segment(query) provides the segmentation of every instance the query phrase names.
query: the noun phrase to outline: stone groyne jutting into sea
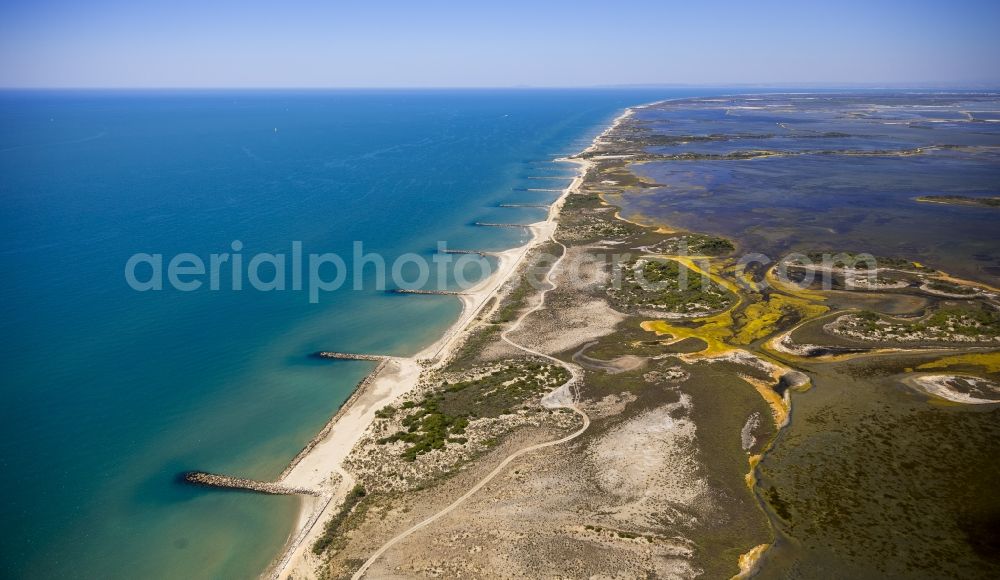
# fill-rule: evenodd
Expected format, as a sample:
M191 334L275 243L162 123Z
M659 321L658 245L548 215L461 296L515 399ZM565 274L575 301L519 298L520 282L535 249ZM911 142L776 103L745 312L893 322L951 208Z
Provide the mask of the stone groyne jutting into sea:
M529 224L503 223L480 222L476 222L473 224L477 226L488 227L515 228L529 228L532 226Z
M379 361L384 361L387 357L380 355L361 354L351 353L345 353L333 351L317 351L313 356L317 358L344 360L356 360Z
M313 490L286 486L276 482L267 482L237 477L207 473L198 471L193 471L184 474L183 478L186 482L196 485L219 488L241 490L274 495L308 495L317 496L321 494Z
M439 290L404 289L394 289L389 292L396 294L408 294L431 295L442 295L459 296L465 293L457 291Z
M289 463L275 481L262 481L246 478L196 471L192 471L182 474L183 481L195 485L227 489L235 489L268 494L285 495L322 495L316 490L287 486L280 483L319 442L326 438L338 418L375 379L379 375L391 358L383 355L348 353L333 351L319 351L311 354L310 357L332 360L355 360L372 361L380 363L357 386L351 395L342 405L321 431L317 433ZM461 296L465 293L459 291L408 289L399 288L388 291L397 294L437 295ZM526 224L475 222L476 226L512 228L531 228ZM490 252L476 250L444 249L442 253L488 256ZM502 204L501 207L549 207L543 204Z
M448 249L442 249L438 251L438 253L447 254L466 254L479 255L484 257L490 255L494 255L494 253L485 251L477 250Z
M194 485L278 495L302 495L319 496L324 495L316 490L288 486L281 483L306 455L327 436L340 415L356 401L360 393L364 392L390 361L392 357L381 355L347 353L332 351L319 351L310 355L315 358L338 360L352 360L375 361L379 363L365 378L360 381L350 396L324 426L297 454L274 481L262 481L239 477L196 471L185 472L181 477L184 482Z

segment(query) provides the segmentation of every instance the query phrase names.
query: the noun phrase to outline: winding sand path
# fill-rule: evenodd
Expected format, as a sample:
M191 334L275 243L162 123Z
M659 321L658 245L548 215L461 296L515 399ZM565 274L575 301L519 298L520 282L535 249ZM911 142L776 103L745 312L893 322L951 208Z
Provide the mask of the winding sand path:
M478 491L515 459L538 449L567 442L579 436L589 427L590 419L577 405L578 392L574 390L583 369L514 342L507 335L518 327L528 315L544 307L545 294L557 286L550 278L566 253L566 247L554 238L557 216L567 196L581 187L593 161L565 156L555 160L578 164L578 173L567 188L553 190L563 192L549 207L547 219L528 226L532 236L527 244L494 254L498 261L497 272L457 297L462 301L462 315L439 340L414 356L405 358L390 357L393 364L375 377L370 386L357 394L357 400L334 423L327 436L282 478L282 483L308 486L321 492L319 498L303 500L295 533L282 554L262 577L276 580L296 576L310 577L316 563L308 549L334 512L338 502L355 483L355 479L343 466L343 461L374 419L374 411L418 385L423 365L437 367L444 364L478 316L506 282L510 280L530 250L546 240L552 240L564 249L545 277L549 288L541 292L540 303L523 314L501 335L504 341L525 352L551 361L568 369L572 376L569 381L543 398L542 403L551 408L568 408L582 416L583 424L580 430L561 439L524 448L510 455L488 475L451 505L389 541L373 554L353 577L358 578L390 547L415 531L442 517ZM630 108L618 117L584 152L593 150L603 136L632 114L634 108ZM334 473L340 476L336 482L329 480Z
M548 271L545 278L548 288L541 291L538 304L521 314L511 326L500 334L501 339L511 345L529 354L546 359L565 368L572 375L568 381L544 397L542 401L545 406L552 408L568 408L580 415L583 423L579 429L571 434L559 439L529 446L518 450L504 458L496 467L461 496L446 507L390 539L371 555L367 561L352 575L352 580L357 580L363 577L369 568L389 549L415 532L430 525L452 511L476 493L502 472L511 463L522 456L537 450L571 441L581 435L589 428L590 422L589 416L578 406L579 391L575 387L582 375L582 371L579 367L515 342L508 336L520 327L521 323L530 315L545 307L545 295L557 287L551 277L567 253L566 246L554 239L554 228L550 228L547 238L562 247L563 252ZM554 219L554 211L547 221L551 223Z

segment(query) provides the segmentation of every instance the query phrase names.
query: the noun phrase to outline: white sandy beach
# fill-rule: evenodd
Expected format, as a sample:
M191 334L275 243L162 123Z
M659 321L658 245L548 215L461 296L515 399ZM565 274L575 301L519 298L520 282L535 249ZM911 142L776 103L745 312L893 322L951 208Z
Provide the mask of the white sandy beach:
M353 395L332 421L328 432L279 482L285 485L319 491L320 497L304 497L296 526L281 556L264 576L271 578L312 578L319 562L309 549L355 483L353 478L342 466L345 459L375 419L375 412L417 386L423 369L443 365L467 337L471 324L490 301L517 272L531 250L550 238L556 227L560 210L568 195L579 190L591 162L579 159L558 159L578 165L578 173L571 183L550 206L547 219L530 225L531 238L526 244L498 253L498 266L490 277L460 295L463 305L462 315L440 339L412 357L392 357L369 385ZM591 149L609 131L633 112L629 108L592 142Z

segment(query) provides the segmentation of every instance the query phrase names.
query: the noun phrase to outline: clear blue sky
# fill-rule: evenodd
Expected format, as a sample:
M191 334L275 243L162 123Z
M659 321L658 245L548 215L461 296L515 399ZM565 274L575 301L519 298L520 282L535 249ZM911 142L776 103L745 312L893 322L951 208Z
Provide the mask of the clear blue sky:
M709 84L782 84L828 83L919 84L1000 84L1000 0L954 0L947 2L880 0L811 1L615 0L390 1L375 0L0 0L0 87L315 87L576 86L672 83Z

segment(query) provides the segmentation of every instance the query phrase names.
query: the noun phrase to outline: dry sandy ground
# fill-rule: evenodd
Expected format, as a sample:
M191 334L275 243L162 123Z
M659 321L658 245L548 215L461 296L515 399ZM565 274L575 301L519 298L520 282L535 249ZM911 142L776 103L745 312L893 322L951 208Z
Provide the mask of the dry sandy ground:
M956 403L967 404L994 404L1000 401L1000 385L983 378L967 375L943 374L924 374L905 378L904 383L920 391L939 398Z
M572 577L615 578L628 569L628 577L689 578L697 574L690 562L693 547L681 535L686 524L712 509L706 483L699 478L693 457L695 426L687 417L691 402L679 393L676 401L623 420L600 435L566 447L552 447L521 458L476 495L430 527L417 531L385 553L368 571L367 578L435 577ZM403 526L394 519L411 519L401 506L353 532L348 551L366 552L365 545ZM628 396L595 404L596 416L623 412ZM462 488L463 482L458 479L444 487ZM441 498L443 490L436 490L435 497Z
M551 220L532 226L533 238L527 245L500 253L497 271L487 280L462 294L463 312L460 318L442 338L413 357L392 359L364 392L357 393L354 400L339 414L329 432L280 482L285 485L320 491L323 495L319 500L307 499L302 500L299 518L283 554L269 574L273 578L291 577L300 578L313 576L319 563L309 549L355 483L355 479L344 467L344 460L372 426L376 411L417 387L424 367L439 364L451 357L464 338L467 329L501 287L512 277L528 252L549 236L555 225Z
M547 296L549 308L532 313L521 329L511 335L512 339L531 348L549 354L560 353L614 332L615 327L627 317L610 307L606 299L594 297L593 289L603 287L608 281L610 275L603 263L586 258L589 254L583 247L569 246L564 261L566 266L553 273L553 281L558 287Z
M463 312L460 318L441 339L414 357L392 359L383 372L340 413L326 436L288 473L281 483L318 490L324 495L318 500L304 500L297 529L292 535L285 553L272 569L271 577L313 577L318 563L308 550L356 480L345 468L345 459L371 428L376 411L416 388L424 369L442 367L455 353L487 309L496 309L499 300L490 300L507 288L523 266L527 255L544 241L551 239L556 227L556 219L567 195L580 189L592 162L575 160L580 172L550 209L547 219L531 226L532 240L523 246L503 252L498 256L498 271L487 280L462 294ZM525 325L510 337L530 351L546 354L560 352L611 332L624 317L609 307L605 300L587 297L585 292L576 291L562 296L553 291L553 300L560 303L557 311L547 308L531 313ZM571 247L563 260L569 267L555 270L554 285L584 289L605 283L607 275L601 265L580 260L583 250ZM647 558L650 550L673 554L680 549L671 542L645 541L635 558ZM461 473L445 484L460 489L465 479ZM484 492L467 505L472 510L490 495ZM559 510L574 510L574 501L563 501ZM547 449L539 455L560 457L562 452ZM615 121L609 132L632 113L628 111ZM590 538L585 542L600 544L608 539ZM367 518L376 525L385 525L379 518ZM535 506L525 504L524 513L531 513ZM484 462L478 461L470 471L477 471ZM519 432L503 448L522 437ZM551 395L546 401L551 406L557 402ZM450 514L443 520L454 521L457 516ZM591 147L596 147L601 137L597 137ZM516 460L535 462L535 458ZM520 431L534 432L530 427Z
M341 500L354 485L354 478L341 467L343 461L374 419L374 413L386 403L406 392L419 380L421 366L413 359L392 359L368 388L358 394L353 402L342 411L327 436L314 447L281 481L285 485L302 488L319 490L323 495L319 498L308 498L303 500L297 525L288 547L274 570L275 575L293 570L296 577L311 575L317 564L309 548L322 528L322 523L335 512Z
M283 553L267 576L278 578L313 576L317 564L309 549L354 483L354 479L343 467L344 460L374 422L374 412L418 386L422 367L441 365L451 357L466 337L470 328L481 312L518 271L528 253L551 236L556 227L556 219L566 196L580 187L589 162L575 161L579 168L579 174L550 208L547 220L531 225L532 239L524 245L498 254L497 270L489 278L462 294L463 313L442 338L412 358L394 358L364 393L357 393L354 401L338 415L330 431L280 482L286 485L318 490L322 495L320 500L306 499L302 501L298 522Z
M347 533L347 545L331 561L333 575L352 571L358 561L368 559L366 577L385 578L424 576L469 577L620 577L623 569L631 574L670 578L690 577L698 573L690 562L693 549L681 529L711 507L705 482L696 475L694 423L688 418L691 400L677 392L676 401L622 420L613 426L567 444L544 448L518 458L458 507L445 507L492 471L499 461L517 450L555 439L556 434L538 427L518 430L498 449L427 491L396 496L389 508L374 507L357 529ZM586 248L570 247L550 277L554 287L540 310L537 297L528 300L518 321L505 335L528 351L553 354L577 348L594 338L611 334L626 317L612 308L597 290L609 282L606 265L590 258ZM625 394L596 401L584 410L607 421L624 412L632 399ZM444 513L429 526L419 524L430 516ZM368 557L379 553L387 542L392 546L376 560ZM644 361L621 361L622 366L633 368ZM397 541L400 529L409 534Z

